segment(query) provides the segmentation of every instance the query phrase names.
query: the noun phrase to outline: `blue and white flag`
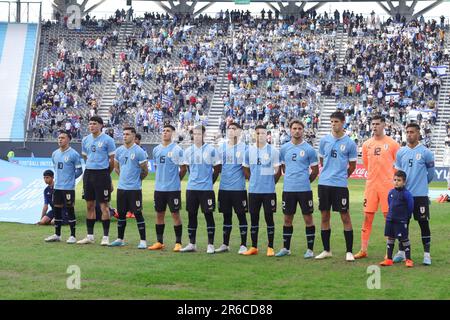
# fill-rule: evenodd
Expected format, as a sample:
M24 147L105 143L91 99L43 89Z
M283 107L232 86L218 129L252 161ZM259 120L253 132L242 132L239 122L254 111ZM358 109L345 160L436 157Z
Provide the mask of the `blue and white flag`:
M430 67L431 70L435 72L440 76L442 76L446 74L447 72L447 67L446 65L442 65L440 66L434 66Z
M317 87L318 86L316 86L311 83L307 81L306 84L306 88L311 91L316 92L318 92L319 91Z
M162 103L166 105L170 105L172 104L172 100L168 95L164 94L162 94Z

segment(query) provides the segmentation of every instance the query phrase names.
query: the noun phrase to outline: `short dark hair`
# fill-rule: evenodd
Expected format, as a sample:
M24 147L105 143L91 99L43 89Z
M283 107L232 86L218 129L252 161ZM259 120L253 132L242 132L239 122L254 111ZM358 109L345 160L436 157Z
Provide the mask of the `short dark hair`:
M385 119L385 117L381 115L377 114L373 116L372 121L375 120L380 120L382 122L386 122Z
M173 131L176 131L175 127L172 125L168 123L166 123L163 128L169 128Z
M58 134L58 135L62 134L66 134L70 141L71 139L72 141L72 135L70 134L71 133L65 130L60 130Z
M142 138L142 135L140 133L136 133L136 134L135 138L139 140L143 139Z
M93 121L98 123L102 125L103 125L103 119L101 117L97 116L92 116L89 120L89 122Z
M135 134L136 134L136 129L134 127L128 126L129 127L125 127L124 126L123 131L130 131Z
M302 121L301 121L297 119L293 119L289 124L289 128L291 129L294 124L298 124L303 128L305 127Z
M416 128L419 132L420 130L420 126L416 123L409 123L406 127L406 129L411 128Z
M330 116L330 120L331 119L333 118L338 119L343 122L345 121L345 117L344 113L343 113L339 111L335 111L337 112L333 112Z
M48 176L53 178L54 177L54 173L53 171L48 169L49 170L45 170L43 173L44 178L45 177Z
M238 129L242 129L242 128L238 123L234 122L233 122L229 124L227 128L231 127L229 126L234 126L238 128Z
M262 129L267 130L266 126L261 124L259 126L258 124L255 128L255 132L257 129Z
M401 178L405 181L406 181L407 176L405 172L401 170L397 170L399 171L395 172L394 176Z

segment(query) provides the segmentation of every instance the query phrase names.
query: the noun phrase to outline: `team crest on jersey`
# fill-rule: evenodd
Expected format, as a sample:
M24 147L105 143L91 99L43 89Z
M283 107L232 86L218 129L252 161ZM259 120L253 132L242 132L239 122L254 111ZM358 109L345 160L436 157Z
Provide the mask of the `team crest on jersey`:
M133 153L130 155L130 159L133 160L135 159L135 153Z
M313 202L314 201L310 200L308 202L309 207L312 207L313 206Z
M342 200L342 204L344 207L347 203L347 200L348 199L344 198Z
M421 158L421 154L419 153L417 154L416 155L416 160L420 160Z
M172 154L172 152L168 152L167 156L170 157L172 157L173 152Z
M69 200L71 199L71 195L70 194L66 194L66 199Z
M210 207L212 204L212 199L208 199L208 200L207 202Z
M265 153L263 156L264 161L265 160L268 160L269 158L269 154Z
M69 161L69 157L67 156L65 156L64 159L65 162L68 162Z
M304 157L305 156L305 152L306 151L302 150L300 152L300 157Z
M236 153L236 157L240 157L241 153L239 151L237 152Z
M141 203L138 199L136 202L136 206L139 207L140 207Z
M208 158L208 152L205 151L203 154L203 158L206 159Z
M387 150L389 149L389 145L388 144L384 144L384 149Z
M423 207L420 207L420 213L423 214L425 213L425 207L421 206Z
M343 151L345 151L346 147L344 144L341 144L340 146L340 150Z
M100 148L103 146L103 142L99 142L98 145L99 149Z

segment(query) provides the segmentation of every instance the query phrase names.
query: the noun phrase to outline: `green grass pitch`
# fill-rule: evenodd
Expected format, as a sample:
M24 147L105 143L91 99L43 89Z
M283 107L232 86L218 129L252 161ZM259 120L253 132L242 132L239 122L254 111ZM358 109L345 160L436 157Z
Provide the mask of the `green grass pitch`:
M237 217L233 215L233 229L230 243L232 251L224 254L206 255L206 229L203 215L199 213L199 225L197 233L197 244L199 251L195 253L175 253L171 251L174 243L173 223L169 213L166 217L165 242L167 247L165 251L155 252L136 249L139 237L134 219L129 219L125 236L128 246L120 248L100 247L102 227L98 222L95 227L96 245L69 245L65 243L46 243L42 240L53 232L53 227L0 223L1 244L0 249L0 299L390 299L450 299L450 284L448 280L450 215L449 204L440 204L433 202L431 206L432 253L433 265L428 267L421 265L423 253L418 224L412 220L410 230L414 268L408 269L402 264L380 269L380 289L367 289L368 267L379 263L383 258L385 250L383 215L379 212L375 219L369 249L369 258L349 263L345 261L345 246L342 223L337 213L332 213L332 231L331 246L334 257L322 261L304 260L303 256L306 246L304 223L298 209L294 222L294 233L291 246L292 256L279 258L265 256L267 236L263 214L260 223L260 255L245 257L237 254L240 241ZM364 181L350 180L350 210L355 235L354 252L359 251ZM156 240L154 224L153 193L154 180L152 176L144 181L143 192L148 244ZM282 224L281 197L282 179L277 186L278 204L275 216L275 252L282 246ZM81 183L77 188L76 212L78 221L77 230L78 240L86 235L85 220L85 204L81 197ZM65 284L69 275L66 268L71 265L78 265L81 271L81 290L69 290ZM317 184L314 182L316 236L315 253L320 253L322 249L320 234L320 214L317 210ZM216 229L215 244L220 246L222 239L222 215L215 211ZM183 244L187 243L187 215L183 205ZM116 220L111 224L110 241L114 240L117 235ZM64 242L70 233L68 227L63 227L62 233ZM432 188L446 188L445 183L433 182ZM184 201L186 183L184 179L182 195ZM115 191L112 202L115 208ZM117 177L113 183L117 187Z

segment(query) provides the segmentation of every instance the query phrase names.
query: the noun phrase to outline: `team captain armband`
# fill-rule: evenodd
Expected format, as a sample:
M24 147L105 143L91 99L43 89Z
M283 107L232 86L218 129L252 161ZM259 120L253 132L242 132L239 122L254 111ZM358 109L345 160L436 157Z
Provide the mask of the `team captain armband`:
M426 168L431 168L435 167L435 162L433 161L429 162L426 162Z

